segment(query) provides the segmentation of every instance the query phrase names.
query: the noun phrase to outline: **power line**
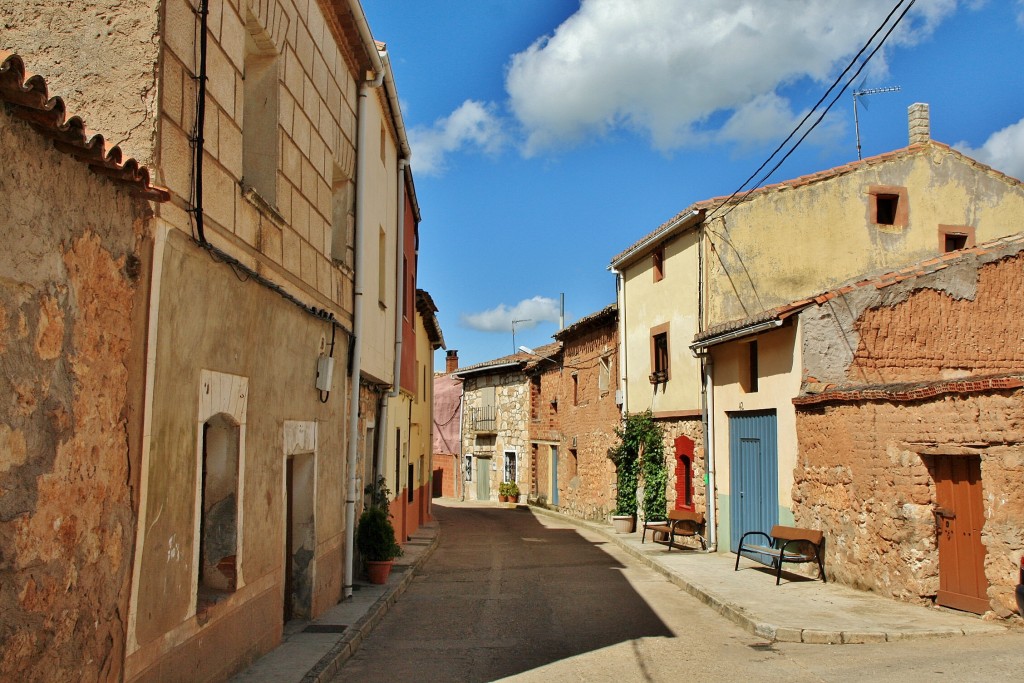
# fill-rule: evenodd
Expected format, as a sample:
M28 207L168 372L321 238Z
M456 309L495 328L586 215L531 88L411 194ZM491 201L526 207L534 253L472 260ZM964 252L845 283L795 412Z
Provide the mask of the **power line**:
M722 207L732 201L771 161L796 134L835 88L869 47L906 0L899 0L875 31L812 108L772 153L734 192L716 206L705 218L705 222L710 221ZM809 128L804 133L787 153L765 174L760 179L754 187L747 191L739 201L721 215L724 218L755 189L775 172L817 126L839 98L857 77L884 44L895 28L899 25L916 1L911 0L877 45L860 65L854 75L848 79L839 92Z

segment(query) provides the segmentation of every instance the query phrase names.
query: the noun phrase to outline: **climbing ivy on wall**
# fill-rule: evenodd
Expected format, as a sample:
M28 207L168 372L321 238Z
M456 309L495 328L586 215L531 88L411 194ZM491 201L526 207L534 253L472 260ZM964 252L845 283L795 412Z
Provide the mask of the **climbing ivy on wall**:
M644 483L642 507L645 520L664 519L666 514L666 488L668 475L664 455L663 431L654 419L650 410L640 413L627 414L622 425L615 430L620 442L608 450L608 456L617 467L617 482L616 515L634 515L637 509L637 489L641 475Z

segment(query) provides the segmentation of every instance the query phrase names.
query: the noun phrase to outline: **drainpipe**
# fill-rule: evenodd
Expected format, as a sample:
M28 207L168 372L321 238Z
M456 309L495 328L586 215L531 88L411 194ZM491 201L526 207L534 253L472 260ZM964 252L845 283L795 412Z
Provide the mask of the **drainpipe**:
M624 418L628 411L627 395L627 355L626 351L627 341L625 326L625 312L623 304L624 298L624 280L622 272L614 268L610 269L616 278L616 287L618 318L619 352L619 367L620 373L619 384L622 396L621 414Z
M707 476L706 491L706 508L708 524L708 553L717 552L717 517L716 478L714 449L714 413L713 364L710 350L704 358L704 382L703 393L704 397L705 443L705 471Z
M343 594L344 599L352 597L354 577L355 504L357 499L357 485L358 469L357 464L359 407L363 313L364 264L365 237L368 227L365 208L366 186L370 140L366 122L369 92L382 84L384 72L376 56L374 78L361 83L358 97L357 120L357 180L355 206L357 221L355 252L355 265L353 315L353 336L355 340L352 353L352 371L349 410L348 471L348 486L346 500L345 540L347 553L344 577ZM371 50L371 55L376 55L376 50ZM371 36L369 44L373 45Z

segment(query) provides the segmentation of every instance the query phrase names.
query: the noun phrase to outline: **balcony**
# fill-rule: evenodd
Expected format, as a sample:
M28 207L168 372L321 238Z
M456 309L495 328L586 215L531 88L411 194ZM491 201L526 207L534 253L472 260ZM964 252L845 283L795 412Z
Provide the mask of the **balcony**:
M493 434L497 432L497 428L496 407L492 405L485 405L472 411L471 427L476 433Z

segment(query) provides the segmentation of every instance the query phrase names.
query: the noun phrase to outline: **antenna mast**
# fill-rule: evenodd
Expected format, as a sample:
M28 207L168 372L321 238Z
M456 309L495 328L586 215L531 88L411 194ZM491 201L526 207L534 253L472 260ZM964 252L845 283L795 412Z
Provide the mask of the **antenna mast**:
M892 86L888 87L863 89L855 89L852 94L854 106L856 139L857 152L858 160L862 159L860 134L859 129L858 102L858 98L875 94L897 92L901 90L900 86ZM865 101L863 104L866 110L868 105Z

